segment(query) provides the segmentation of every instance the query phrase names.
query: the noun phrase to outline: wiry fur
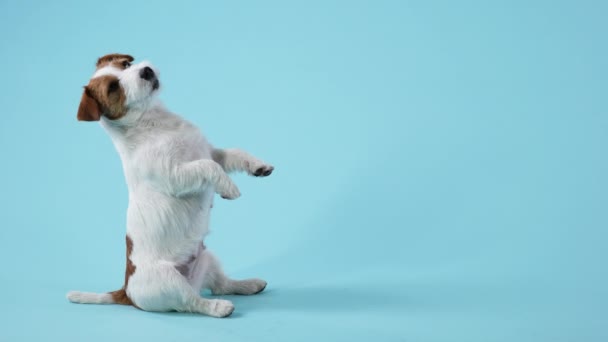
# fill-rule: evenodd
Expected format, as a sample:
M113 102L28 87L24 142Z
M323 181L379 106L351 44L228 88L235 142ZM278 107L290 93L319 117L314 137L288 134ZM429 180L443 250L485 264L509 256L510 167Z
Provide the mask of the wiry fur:
M213 294L254 294L263 290L267 283L259 278L240 281L228 279L221 269L217 260L201 243L208 232L209 217L215 191L226 199L236 199L241 194L226 172L243 171L255 176L266 176L272 172L273 167L240 150L213 148L194 125L167 110L155 96L157 92L150 81L140 77L140 71L147 66L158 72L150 63L143 62L121 70L110 63L96 71L93 78L111 75L118 78L125 97L125 115L117 119L101 114L100 119L101 125L108 133L121 157L129 194L129 204L127 214L127 235L132 241L132 250L129 257L134 267L134 273L126 278L125 295L139 308L149 311L177 311L194 312L219 317L230 315L235 307L227 300L201 298L200 292L203 287L210 288ZM116 303L111 294L71 292L67 296L70 301L80 303Z

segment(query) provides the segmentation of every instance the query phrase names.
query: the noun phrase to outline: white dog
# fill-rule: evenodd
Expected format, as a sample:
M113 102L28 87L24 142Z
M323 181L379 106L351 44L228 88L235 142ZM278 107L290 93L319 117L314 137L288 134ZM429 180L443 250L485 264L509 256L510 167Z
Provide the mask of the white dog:
M111 138L121 158L129 193L129 204L127 214L127 262L124 286L120 290L101 294L70 291L66 297L74 303L112 303L132 305L145 311L178 311L199 313L217 317L229 316L235 308L229 300L201 298L200 293L203 288L210 288L213 294L234 294L249 295L261 292L267 285L262 279L232 280L223 273L217 260L206 248L202 241L208 231L209 217L215 191L227 199L235 199L240 196L239 190L226 173L233 171L243 171L255 176L269 176L274 168L238 149L218 149L209 144L195 126L167 110L155 96L159 88L158 72L151 64L144 62L132 66L133 56L112 54L99 58L96 71L85 88L78 111L77 118L84 121L99 121Z

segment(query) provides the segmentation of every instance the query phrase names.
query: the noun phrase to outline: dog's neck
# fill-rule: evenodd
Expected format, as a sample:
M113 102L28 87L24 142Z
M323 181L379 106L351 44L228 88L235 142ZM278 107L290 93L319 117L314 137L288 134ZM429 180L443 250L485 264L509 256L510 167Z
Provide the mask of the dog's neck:
M147 121L156 119L146 114L153 113L164 112L165 108L161 101L156 98L154 98L141 103L136 103L129 106L127 114L120 118L115 120L108 119L106 116L102 116L101 119L102 125L107 129L119 129L123 131L133 127L141 126Z
M153 99L146 103L131 107L125 116L116 120L112 120L104 116L101 116L100 123L110 137L113 143L122 157L127 151L132 144L130 140L142 132L149 131L150 128L161 125L163 120L169 115L161 101L157 99Z

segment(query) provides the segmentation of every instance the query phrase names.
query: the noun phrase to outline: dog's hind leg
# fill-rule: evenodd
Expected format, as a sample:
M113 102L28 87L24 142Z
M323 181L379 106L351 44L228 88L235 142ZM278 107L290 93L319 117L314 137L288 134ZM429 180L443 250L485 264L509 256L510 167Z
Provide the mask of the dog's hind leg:
M188 281L173 265L161 263L162 264L149 265L138 267L129 282L127 292L134 304L139 308L146 311L173 311L198 313L215 317L225 317L230 315L234 309L234 305L229 300L201 298L199 291L194 289Z
M242 280L234 280L227 277L223 271L219 262L211 253L207 252L207 255L211 260L210 264L205 277L204 287L209 288L214 295L229 295L233 294L238 295L253 295L261 292L267 287L267 282L261 279L254 278Z
M204 288L209 288L214 295L251 295L259 293L265 289L267 282L257 278L241 280L234 280L227 277L223 271L219 262L214 255L205 249L199 255L193 274L190 278L194 288L198 288L202 290Z

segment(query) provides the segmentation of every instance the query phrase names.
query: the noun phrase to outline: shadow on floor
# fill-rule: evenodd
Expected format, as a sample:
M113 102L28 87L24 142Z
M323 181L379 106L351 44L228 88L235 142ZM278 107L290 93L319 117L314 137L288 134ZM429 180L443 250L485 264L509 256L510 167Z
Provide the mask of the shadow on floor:
M390 293L388 289L382 292L372 288L364 289L332 287L307 287L305 288L285 288L269 289L257 295L251 296L223 296L223 298L231 300L241 312L251 312L261 310L286 311L314 311L335 312L370 311L379 310L383 311L397 310L408 305L408 300L401 294Z

